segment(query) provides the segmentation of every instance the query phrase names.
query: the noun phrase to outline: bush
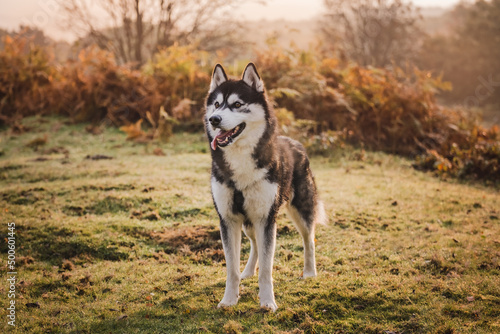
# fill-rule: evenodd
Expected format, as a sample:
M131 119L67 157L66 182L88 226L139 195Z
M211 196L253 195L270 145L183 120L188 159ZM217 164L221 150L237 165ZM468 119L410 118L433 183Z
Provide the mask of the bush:
M341 63L320 53L297 50L287 51L274 46L257 54L256 63L276 108L277 115L284 133L301 140L312 154L324 154L342 147L347 143L370 149L417 157L416 168L458 177L499 180L498 172L500 139L497 127L488 131L480 127L476 119L461 110L445 108L437 104L435 96L438 91L450 89L449 84L415 68L404 71L400 69L386 70ZM172 124L179 120L185 129L201 129L204 102L214 58L192 46L173 46L162 50L139 71L123 65L118 65L111 54L94 48L82 51L77 59L55 66L46 51L33 46L25 40L6 38L4 50L0 54L0 122L14 123L24 116L52 113L66 115L75 121L99 122L107 119L117 126L124 125L141 130L138 121L146 119L155 130L161 127L160 112Z
M44 50L29 43L29 40L21 38L12 38L7 35L4 39L4 48L0 55L0 123L4 124L17 122L24 117L37 114L41 115L49 113L51 109L50 102L47 98L47 93L51 91L53 83L57 76L57 72L50 62L51 58Z
M439 146L440 137L448 135L449 129L448 124L459 118L456 111L443 108L436 103L434 95L439 89L449 89L449 86L438 78L433 78L427 73L414 69L410 72L405 72L399 69L392 71L382 69L366 68L351 64L342 69L337 60L328 58L318 59L309 52L289 52L271 50L266 53L259 54L258 61L259 69L271 93L287 90L295 94L272 94L277 104L292 111L296 117L314 120L320 124L319 130L351 131L350 140L372 149L407 155L418 153L423 145ZM276 74L272 71L285 71Z
M454 141L449 141L438 150L429 150L422 154L417 156L414 167L420 170L428 170L433 171L438 175L458 177L464 179L477 179L495 182L500 182L500 132L497 126L496 126L487 131L476 127L464 138L466 141L459 144Z
M4 50L0 54L0 121L5 124L12 124L27 116L45 114L56 114L68 116L75 122L90 122L97 123L106 119L116 126L134 123L140 119L145 119L154 127L158 126L160 109L163 105L166 112L181 121L196 121L201 124L201 115L207 88L209 84L211 68L200 63L209 64L206 53L196 51L191 47L172 46L159 52L142 70L134 70L125 65L118 65L111 53L92 47L81 51L76 60L69 60L62 64L54 65L47 50L35 46L26 39L6 37Z
M443 107L436 102L436 92L452 89L449 84L442 81L441 77L433 78L430 73L413 68L405 71L398 68L391 70L361 67L354 64L343 65L337 60L302 51L289 52L275 48L257 54L257 65L272 98L276 104L292 112L295 117L308 119L315 122L304 129L303 124L292 123L299 128L291 131L288 125L287 131L302 141L312 154L326 154L348 143L375 150L379 150L418 158L414 167L457 177L499 181L499 155L500 140L497 127L488 131L479 126L476 118L463 110Z
M165 97L157 92L155 81L139 72L117 64L110 53L94 48L81 51L77 60L70 60L61 65L55 65L47 51L30 43L30 39L6 37L4 41L5 46L0 55L0 121L5 124L14 124L24 117L33 115L56 114L68 116L75 122L84 121L98 122L106 118L116 125L132 122L141 118L158 119L159 109Z
M211 79L212 64L209 60L209 55L205 52L197 50L192 46L179 46L176 45L163 49L156 54L153 59L144 66L143 71L145 75L153 78L157 84L157 90L166 94L165 110L179 121L187 122L196 120L201 122L205 96Z
M156 82L149 77L142 75L140 71L130 69L125 66L118 65L111 53L95 48L81 51L76 61L69 61L59 70L59 80L55 82L52 94L52 105L56 113L70 116L75 121L86 121L97 122L107 119L117 126L134 122L140 119L146 119L155 124L159 116L159 110L165 99L165 95L158 93Z

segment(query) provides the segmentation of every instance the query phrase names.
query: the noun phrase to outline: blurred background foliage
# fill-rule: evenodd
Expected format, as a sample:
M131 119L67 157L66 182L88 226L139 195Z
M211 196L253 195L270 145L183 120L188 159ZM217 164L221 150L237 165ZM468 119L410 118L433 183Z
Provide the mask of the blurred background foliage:
M243 1L201 1L196 8L190 8L185 1L103 1L107 11L114 16L113 26L102 29L96 27L80 1L65 1L64 16L82 33L82 37L63 53L61 44L50 40L38 28L22 27L16 32L2 31L3 39L0 51L0 124L15 134L24 131L21 120L28 115L65 115L72 122L90 122L96 127L119 126L141 134L141 140L169 139L161 131L167 123L184 131L201 131L205 96L214 64L223 63L230 74L238 76L248 61L255 62L264 81L284 133L301 140L312 154L330 155L337 149L350 145L404 155L415 159L414 168L432 171L440 175L496 182L500 180L500 134L498 130L500 102L500 0L463 3L443 13L439 27L408 2L381 0L326 0L315 43L309 42L309 47L279 43L280 32L266 33L266 42L250 43L247 37L253 34L246 25L225 14ZM149 17L146 6L159 9L160 13ZM141 123L150 130L143 137ZM190 18L191 25L182 24L182 18ZM214 20L221 19L223 24L214 24Z

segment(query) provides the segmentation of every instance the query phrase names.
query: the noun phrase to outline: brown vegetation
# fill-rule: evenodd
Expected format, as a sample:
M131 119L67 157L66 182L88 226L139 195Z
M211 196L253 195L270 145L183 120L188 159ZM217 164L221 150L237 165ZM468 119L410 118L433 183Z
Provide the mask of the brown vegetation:
M181 120L200 116L200 112L193 114L191 110L201 109L205 88L209 78L208 71L202 71L193 66L195 62L194 57L186 49L175 46L164 50L155 57L156 63L146 65L143 71L132 69L124 65L118 65L111 53L95 48L91 48L81 51L77 60L69 60L62 64L52 63L50 54L45 50L31 44L26 39L6 37L4 50L0 54L0 97L3 101L0 105L0 123L14 125L25 116L52 114L68 116L75 122L88 122L97 123L104 121L115 126L128 125L142 119L147 120L155 129L159 124L161 107L164 106L166 112ZM198 101L195 103L186 103L186 101ZM185 56L177 58L181 53Z
M497 128L483 129L475 119L462 110L443 107L436 102L436 93L450 88L448 84L426 72L415 68L391 70L340 64L338 60L321 54L297 50L290 52L273 46L257 54L256 61L271 98L278 107L278 115L285 131L301 139L313 153L326 153L346 143L408 156L418 156L416 167L456 176L490 180L500 180L500 155L499 132ZM157 138L167 141L175 123L192 124L200 130L206 88L210 80L211 65L214 61L208 54L191 47L182 47L175 45L160 52L139 71L117 64L110 53L96 49L83 50L77 60L58 65L51 63L49 54L36 47L28 47L25 40L7 38L5 50L0 53L2 80L0 119L3 123L15 126L22 117L50 113L69 116L74 122L106 123L121 126L131 139L142 142ZM141 128L142 119L146 121L153 130L147 135Z
M318 153L325 153L342 146L345 142L373 149L410 156L418 156L415 166L420 169L435 171L440 174L469 178L496 181L500 180L500 132L498 128L484 129L473 115L462 109L443 107L436 102L436 92L450 89L449 84L442 81L440 77L434 78L430 73L413 68L406 71L399 69L393 70L366 68L355 65L340 67L336 59L318 59L313 53L301 52L290 53L273 49L258 55L257 61L264 79L279 106L287 108L298 118L313 119L315 123L294 122L302 129L302 140L311 151ZM287 112L279 111L281 116Z

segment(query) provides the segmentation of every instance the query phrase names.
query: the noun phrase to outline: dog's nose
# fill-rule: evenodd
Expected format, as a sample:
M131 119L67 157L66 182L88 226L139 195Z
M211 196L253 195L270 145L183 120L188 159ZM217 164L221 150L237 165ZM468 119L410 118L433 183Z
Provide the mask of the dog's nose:
M213 127L217 127L221 122L222 120L221 116L217 115L213 115L215 116L211 116L209 119L210 122Z

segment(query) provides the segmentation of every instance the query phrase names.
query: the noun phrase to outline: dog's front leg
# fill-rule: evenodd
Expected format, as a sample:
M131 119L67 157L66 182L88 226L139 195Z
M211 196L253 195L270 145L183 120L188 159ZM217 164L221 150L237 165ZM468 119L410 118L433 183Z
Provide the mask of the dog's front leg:
M265 220L255 226L257 245L259 257L259 275L258 279L259 285L259 298L261 307L269 309L274 313L278 307L275 301L273 287L272 271L275 248L276 240L276 224L274 215L272 215Z
M220 224L220 228L222 241L225 255L226 263L227 276L225 292L222 301L218 304L218 308L232 306L237 304L239 297L240 271L241 229L241 223L221 219Z

